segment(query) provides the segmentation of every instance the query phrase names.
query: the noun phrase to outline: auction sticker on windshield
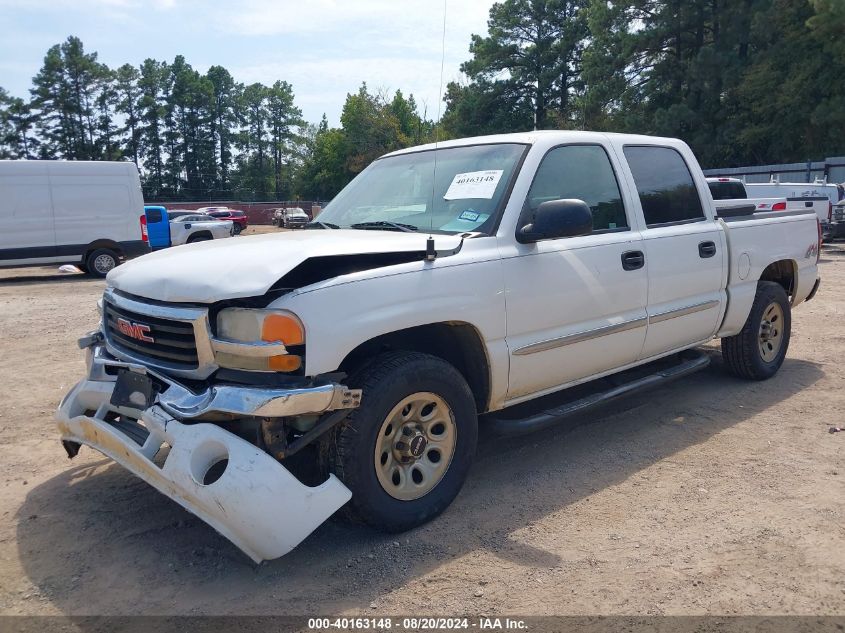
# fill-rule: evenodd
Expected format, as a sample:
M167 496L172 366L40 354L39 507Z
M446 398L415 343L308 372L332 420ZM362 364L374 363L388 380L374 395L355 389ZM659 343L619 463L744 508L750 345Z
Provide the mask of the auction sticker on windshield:
M503 173L503 170L489 170L485 171L480 171L455 174L452 182L443 197L445 200L468 199L491 199L495 192L498 183Z

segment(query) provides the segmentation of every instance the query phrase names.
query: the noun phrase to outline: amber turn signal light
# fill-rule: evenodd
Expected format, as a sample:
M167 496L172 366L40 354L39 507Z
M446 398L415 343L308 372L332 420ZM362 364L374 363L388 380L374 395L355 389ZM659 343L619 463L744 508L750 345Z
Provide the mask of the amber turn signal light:
M270 370L286 372L292 372L297 370L302 366L301 357L296 355L276 355L268 358L268 367Z
M304 343L304 329L300 321L291 315L277 314L270 314L265 317L262 326L262 340L269 342L281 341L287 346L296 345L300 345Z

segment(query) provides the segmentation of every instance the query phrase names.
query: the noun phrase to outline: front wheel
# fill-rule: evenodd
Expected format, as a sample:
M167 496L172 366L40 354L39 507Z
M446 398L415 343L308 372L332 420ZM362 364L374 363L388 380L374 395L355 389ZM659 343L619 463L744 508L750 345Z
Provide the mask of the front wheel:
M234 224L233 229L233 233L235 236L240 235L243 229L242 229L241 225L237 224Z
M791 309L786 291L776 282L760 281L753 304L743 329L735 336L723 338L721 342L723 358L729 371L738 377L755 380L762 380L770 378L779 370L786 356L791 334Z
M361 371L350 377L349 386L363 389L361 405L325 439L324 468L335 474L352 491L352 499L340 512L346 519L365 523L388 532L404 531L429 521L441 513L455 498L462 486L473 460L477 439L477 416L474 398L464 378L452 365L437 357L414 352L392 352L378 357Z

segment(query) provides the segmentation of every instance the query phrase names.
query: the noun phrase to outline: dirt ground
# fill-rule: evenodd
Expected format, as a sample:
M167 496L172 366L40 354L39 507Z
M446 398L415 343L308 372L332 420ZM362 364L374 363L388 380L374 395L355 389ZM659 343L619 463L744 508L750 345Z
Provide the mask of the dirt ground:
M62 395L83 375L84 363L75 339L97 323L95 302L106 284L78 275L58 275L55 268L0 271L0 383L6 393L0 415L0 614L386 614L449 615L478 612L489 614L845 614L845 432L830 435L828 428L845 424L845 335L839 329L845 310L845 246L833 246L822 253L822 288L814 301L795 310L789 356L778 376L764 383L741 382L724 374L717 346L709 347L714 361L706 371L541 434L510 441L482 435L476 462L464 489L445 515L423 527L397 537L329 521L286 557L257 566L208 526L88 447L70 462L57 439L51 416Z

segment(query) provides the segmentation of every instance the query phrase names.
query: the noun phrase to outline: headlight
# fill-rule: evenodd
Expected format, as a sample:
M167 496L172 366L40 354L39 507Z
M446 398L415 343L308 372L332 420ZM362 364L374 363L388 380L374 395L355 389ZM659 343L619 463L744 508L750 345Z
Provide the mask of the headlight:
M219 313L217 319L217 337L230 341L249 343L271 343L282 342L287 347L303 345L305 341L305 333L303 323L292 313L280 310L263 310L239 308L226 308ZM265 357L256 357L220 351L216 355L216 362L222 367L258 371L273 371L290 372L298 370L302 364L301 356L290 354L284 354Z

